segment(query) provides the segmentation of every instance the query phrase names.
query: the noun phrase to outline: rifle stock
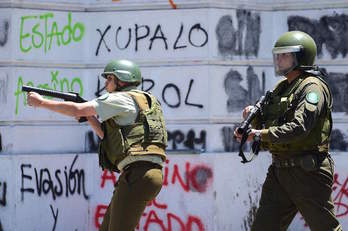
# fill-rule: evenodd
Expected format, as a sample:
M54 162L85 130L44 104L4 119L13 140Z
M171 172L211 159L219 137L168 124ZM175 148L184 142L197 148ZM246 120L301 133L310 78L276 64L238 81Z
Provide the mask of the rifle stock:
M79 103L87 102L86 100L81 97L78 93L72 92L67 93L51 90L34 87L23 85L22 87L22 91L27 92L35 92L41 95L48 96L56 98L64 99L65 101L69 101ZM82 122L86 122L87 120L87 118L85 117L81 117L79 120L80 124Z

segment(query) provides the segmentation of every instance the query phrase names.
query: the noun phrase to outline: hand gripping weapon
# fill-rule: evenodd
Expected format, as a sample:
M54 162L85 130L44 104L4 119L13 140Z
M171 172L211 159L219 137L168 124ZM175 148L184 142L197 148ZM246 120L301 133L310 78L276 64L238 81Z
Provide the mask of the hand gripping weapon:
M251 155L250 153L251 158L247 159L243 151L243 147L246 142L249 135L251 131L251 125L250 125L257 115L261 113L264 105L268 103L272 92L271 91L267 91L265 95L260 97L260 99L255 103L247 117L240 125L237 129L237 133L241 134L242 136L241 142L239 148L239 155L242 159L241 163L247 163L253 160L255 156L257 156L260 150L260 146L261 142L260 140L256 141L253 142L251 150Z

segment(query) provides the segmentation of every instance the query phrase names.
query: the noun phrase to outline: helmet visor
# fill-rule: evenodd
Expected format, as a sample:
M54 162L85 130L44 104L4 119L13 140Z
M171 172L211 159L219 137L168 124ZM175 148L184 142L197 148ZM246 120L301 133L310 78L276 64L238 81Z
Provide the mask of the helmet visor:
M303 46L286 46L282 47L275 47L272 51L273 55L273 59L275 71L276 76L283 76L294 70L294 68L298 66L299 62L298 61L298 56L297 54L301 51L302 47Z
M100 75L104 78L107 79L107 76L110 75L115 75L114 72L104 72Z

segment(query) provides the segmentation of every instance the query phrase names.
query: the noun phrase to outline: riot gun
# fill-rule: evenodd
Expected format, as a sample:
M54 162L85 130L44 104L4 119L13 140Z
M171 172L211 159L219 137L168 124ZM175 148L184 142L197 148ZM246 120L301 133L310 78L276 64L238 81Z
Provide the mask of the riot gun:
M261 140L253 141L251 148L251 152L250 154L251 158L247 159L243 151L243 147L246 142L251 131L251 124L253 120L254 120L256 116L261 114L263 109L264 105L268 103L272 92L271 91L267 91L265 95L260 97L260 98L255 104L250 111L248 115L240 125L236 128L237 133L242 135L242 137L239 148L239 155L242 159L241 163L247 163L253 160L258 154L260 150Z
M35 92L41 95L46 96L63 99L65 101L69 101L78 103L82 103L87 102L86 100L82 98L79 94L74 92L70 92L66 93L53 90L44 89L40 88L23 85L22 87L22 91L27 92ZM79 121L80 123L88 121L86 117L80 117L78 121Z

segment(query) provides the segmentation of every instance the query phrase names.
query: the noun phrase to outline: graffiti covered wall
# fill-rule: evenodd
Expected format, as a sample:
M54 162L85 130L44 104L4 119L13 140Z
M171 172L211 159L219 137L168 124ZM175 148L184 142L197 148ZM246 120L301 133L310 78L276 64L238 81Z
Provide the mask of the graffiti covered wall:
M345 169L348 149L348 83L347 28L348 5L339 1L318 1L313 5L295 0L285 1L262 0L258 1L194 0L34 0L26 1L13 0L0 2L0 130L0 230L67 230L97 230L101 221L118 175L100 171L97 165L97 158L94 154L97 150L99 140L87 124L79 124L74 119L37 108L28 107L22 86L27 85L66 92L73 91L90 100L105 93L104 82L100 75L106 63L112 58L126 58L136 61L142 69L143 80L140 89L151 92L158 98L163 108L167 126L169 159L165 169L165 183L162 193L147 207L137 230L249 230L260 196L261 188L270 158L260 158L249 166L242 166L237 156L239 145L233 138L233 131L241 119L241 110L247 105L253 103L280 80L274 74L271 51L275 41L280 34L290 30L301 30L311 34L318 46L317 62L328 74L327 81L331 88L334 100L333 111L334 122L331 145L337 163L333 196L335 200L336 211L342 224L347 228L347 173ZM297 216L290 230L309 230L301 217ZM180 156L176 153L193 154Z
M112 194L114 184L118 181L118 175L107 171L103 171L99 168L96 154L57 154L48 156L36 155L7 155L1 157L2 163L6 164L0 173L0 220L3 230L64 230L68 228L74 230L98 230ZM242 165L235 155L228 153L209 154L205 155L170 155L163 170L164 176L164 184L161 192L154 201L149 204L143 214L137 230L166 231L187 230L208 231L249 230L257 206L260 198L261 187L270 161L269 155L263 153L253 162L247 165ZM348 185L347 161L344 154L333 154L336 164L335 181L333 187L333 195L336 213L343 227L347 227ZM297 217L289 230L309 230L301 217ZM8 174L11 168L12 175ZM17 221L22 221L20 226Z

